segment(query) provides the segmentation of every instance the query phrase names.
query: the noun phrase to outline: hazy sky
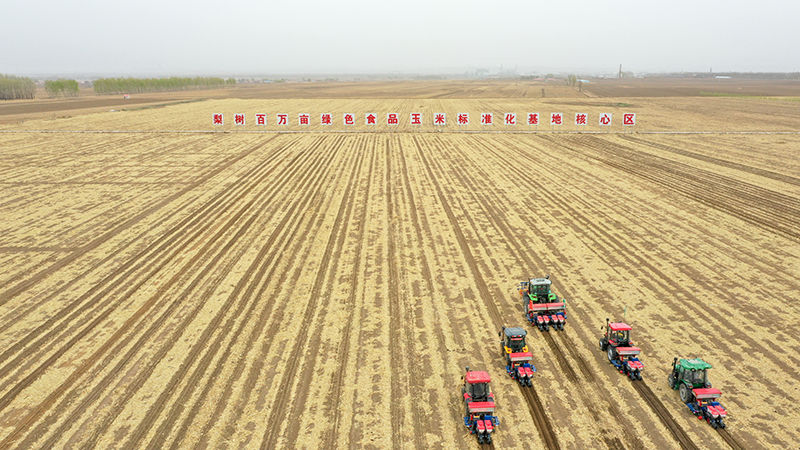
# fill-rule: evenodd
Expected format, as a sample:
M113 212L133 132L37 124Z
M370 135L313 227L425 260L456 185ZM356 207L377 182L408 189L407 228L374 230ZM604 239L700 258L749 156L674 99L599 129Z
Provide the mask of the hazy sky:
M41 1L1 0L0 7L0 73L31 74L222 74L440 72L458 73L479 68L554 71L615 72L621 62L630 71L738 71L800 71L800 2L789 0L713 1L583 0L521 1L461 0L433 1L407 0L390 1L362 0L332 1L214 1L200 0L154 1Z

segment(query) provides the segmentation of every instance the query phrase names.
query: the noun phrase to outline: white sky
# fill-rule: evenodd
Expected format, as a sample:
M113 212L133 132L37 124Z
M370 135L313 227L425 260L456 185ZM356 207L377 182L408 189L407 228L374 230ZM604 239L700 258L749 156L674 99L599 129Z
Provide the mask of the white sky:
M640 72L665 71L777 71L800 71L800 2L789 0L718 1L578 0L525 1L459 0L431 1L417 0L273 1L145 0L124 2L91 0L64 1L46 0L38 1L4 0L0 1L0 73L27 74L90 74L113 75L227 74L441 72L458 73L479 68L517 68L520 72L571 71L614 73L621 62L625 70Z

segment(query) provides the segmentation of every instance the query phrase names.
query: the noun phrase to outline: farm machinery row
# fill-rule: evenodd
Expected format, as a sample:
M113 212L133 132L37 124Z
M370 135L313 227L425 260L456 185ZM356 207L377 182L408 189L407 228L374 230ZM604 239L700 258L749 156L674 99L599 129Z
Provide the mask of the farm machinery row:
M492 434L499 421L498 417L494 415L495 405L495 398L490 387L491 378L487 371L472 371L466 366L466 373L463 380L462 394L465 406L464 424L472 434L476 434L479 444L490 444L492 440ZM527 333L522 327L503 327L499 334L505 338L500 341L502 353L506 361L506 372L510 377L518 382L521 387L532 387L532 379L536 369L532 362L533 357L525 341Z
M669 387L679 391L680 399L698 419L704 419L714 428L724 429L727 410L717 401L722 392L713 388L707 379L707 371L712 366L701 359L675 359L669 378ZM462 389L465 410L464 423L471 433L476 435L480 444L491 444L499 419L495 414L496 402L490 387L491 379L487 371L473 371L467 366ZM518 289L523 302L526 319L541 331L564 330L566 319L566 299L561 299L551 290L552 282L547 275L543 278L532 278L519 284ZM599 341L600 350L604 352L609 362L621 374L634 381L643 379L644 364L640 359L641 349L635 346L631 338L632 327L625 322L613 322L606 317L606 324L600 329L604 332ZM527 331L522 327L502 327L499 333L501 352L505 361L506 374L523 388L532 387L537 370L533 363L533 355L526 341Z

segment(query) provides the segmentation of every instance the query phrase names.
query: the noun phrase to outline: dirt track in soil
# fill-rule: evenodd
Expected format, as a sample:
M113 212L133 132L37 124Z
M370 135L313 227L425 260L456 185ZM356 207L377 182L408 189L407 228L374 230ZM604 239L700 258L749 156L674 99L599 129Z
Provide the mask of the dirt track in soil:
M461 448L475 444L460 424L459 384L464 365L491 372L501 420L495 447L657 447L725 446L732 441L747 448L797 443L798 399L798 291L800 196L796 136L499 135L332 133L312 135L0 135L0 206L4 219L0 245L0 446L123 446L340 446L389 447L401 443L424 448L452 441ZM557 292L569 298L568 330L544 335L528 327L538 373L534 390L522 391L504 375L497 334L500 326L524 323L515 287L519 279L548 272ZM664 382L673 356L702 356L714 364L711 376L731 414L728 435L721 435L691 416ZM605 317L620 318L625 308L646 366L644 384L634 385L613 371L595 344ZM153 117L186 107L142 112ZM102 127L114 118L102 114L93 116Z

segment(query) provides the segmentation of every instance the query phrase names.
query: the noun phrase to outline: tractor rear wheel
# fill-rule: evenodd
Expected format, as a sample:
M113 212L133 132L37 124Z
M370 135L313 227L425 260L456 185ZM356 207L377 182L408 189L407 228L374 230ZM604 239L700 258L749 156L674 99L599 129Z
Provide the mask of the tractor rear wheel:
M609 346L607 350L607 356L609 360L609 362L612 362L616 357L616 352L614 347Z
M681 400L684 403L689 403L692 401L690 389L685 385L687 384L681 384L680 387L679 392Z

